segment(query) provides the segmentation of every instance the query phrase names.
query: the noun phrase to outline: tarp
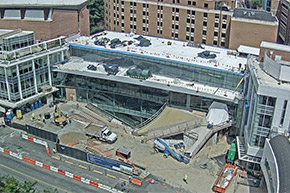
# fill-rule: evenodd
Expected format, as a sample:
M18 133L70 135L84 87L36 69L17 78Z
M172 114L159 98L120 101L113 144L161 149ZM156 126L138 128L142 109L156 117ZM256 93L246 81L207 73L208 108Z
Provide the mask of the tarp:
M217 125L224 122L229 120L229 117L227 105L222 103L217 102L213 102L209 108L209 111L207 115L207 121L212 124L215 125Z

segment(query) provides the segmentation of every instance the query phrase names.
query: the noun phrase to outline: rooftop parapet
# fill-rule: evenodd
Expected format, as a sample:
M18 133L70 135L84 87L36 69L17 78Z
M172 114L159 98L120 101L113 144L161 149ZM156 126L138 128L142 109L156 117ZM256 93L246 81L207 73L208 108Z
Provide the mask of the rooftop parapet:
M65 43L65 38L66 37L62 36L61 37L46 41L29 46L15 50L11 51L3 52L0 54L0 63L9 65L11 61L30 55L45 51L58 47L63 46Z

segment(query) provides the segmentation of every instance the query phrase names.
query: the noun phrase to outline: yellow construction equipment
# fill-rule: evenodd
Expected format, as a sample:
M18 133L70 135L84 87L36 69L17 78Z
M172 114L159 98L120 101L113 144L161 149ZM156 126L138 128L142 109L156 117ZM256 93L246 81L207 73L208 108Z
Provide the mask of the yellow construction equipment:
M57 126L65 126L67 123L67 119L62 113L60 109L56 104L55 106L54 121Z

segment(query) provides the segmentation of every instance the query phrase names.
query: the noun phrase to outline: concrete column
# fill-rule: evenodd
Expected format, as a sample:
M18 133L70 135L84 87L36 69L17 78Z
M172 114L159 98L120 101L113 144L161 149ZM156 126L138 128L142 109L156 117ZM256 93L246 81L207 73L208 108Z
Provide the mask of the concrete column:
M16 71L18 80L18 87L20 95L20 98L22 101L23 97L21 85L20 75L19 72L19 67L17 63L16 67Z
M32 60L32 67L34 79L34 82L35 92L38 93L37 80L35 68L35 62L36 61Z
M187 94L186 104L186 108L190 109L188 108L190 108L191 98L190 94Z
M8 99L10 102L11 98L11 93L8 81L7 70L4 66L5 78L5 80L7 89Z
M65 51L61 51L61 60L64 61L64 53L63 52Z
M49 55L47 55L47 61L48 73L49 81L49 85L52 86L52 82L51 73L50 62Z

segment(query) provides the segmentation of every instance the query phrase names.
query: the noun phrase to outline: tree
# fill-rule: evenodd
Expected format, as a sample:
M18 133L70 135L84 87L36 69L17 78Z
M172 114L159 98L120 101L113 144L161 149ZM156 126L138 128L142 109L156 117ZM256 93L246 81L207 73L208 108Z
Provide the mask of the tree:
M252 8L255 9L263 7L262 6L262 0L252 0Z
M0 180L0 192L3 193L33 193L37 192L37 190L35 186L37 183L38 182L23 181L25 182L21 183L13 177L1 177ZM47 190L43 190L43 193L58 193L58 190L56 189L51 189Z
M91 0L88 5L87 8L89 9L90 17L90 33L92 34L103 30L104 28L104 4L103 0Z

